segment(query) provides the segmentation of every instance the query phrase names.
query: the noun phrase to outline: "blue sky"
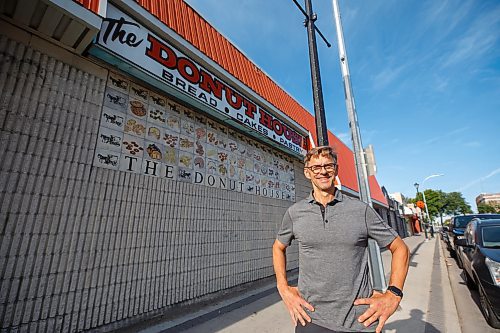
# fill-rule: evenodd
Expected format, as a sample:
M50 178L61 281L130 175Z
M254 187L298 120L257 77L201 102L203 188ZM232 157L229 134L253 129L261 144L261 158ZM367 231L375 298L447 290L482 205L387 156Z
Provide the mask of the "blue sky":
M339 0L343 28L363 145L373 144L378 168L377 180L390 192L400 192L409 197L415 197L414 184L433 174L443 173L445 176L429 179L424 188L440 189L446 192L460 191L475 210L475 197L480 193L500 193L500 2L496 0L413 0L403 1L389 0L379 1ZM302 105L312 113L313 107L306 30L303 25L303 16L291 0L270 1L266 0L190 0L186 1ZM333 45L329 49L318 37L318 47L328 129L351 147L333 16L331 0L313 0L313 7L318 16L317 25Z

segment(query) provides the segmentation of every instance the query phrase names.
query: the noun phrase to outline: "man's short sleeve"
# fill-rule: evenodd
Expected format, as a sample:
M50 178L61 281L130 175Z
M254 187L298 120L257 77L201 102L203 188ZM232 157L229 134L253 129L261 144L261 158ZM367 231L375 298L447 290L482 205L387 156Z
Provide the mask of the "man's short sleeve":
M387 247L398 235L377 213L373 208L367 205L365 216L366 223L369 237L373 238L377 242L380 247Z
M278 240L283 244L289 246L294 238L293 231L293 225L291 217L288 209L284 215L282 222L281 227L278 232L277 237Z

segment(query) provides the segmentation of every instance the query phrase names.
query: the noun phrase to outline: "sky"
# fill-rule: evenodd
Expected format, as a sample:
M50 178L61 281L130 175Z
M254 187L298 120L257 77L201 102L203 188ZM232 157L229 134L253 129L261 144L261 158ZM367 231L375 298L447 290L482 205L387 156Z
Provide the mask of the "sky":
M459 191L475 211L475 197L481 193L500 193L500 0L389 0L379 1L339 0L346 48L363 146L373 145L377 164L377 180L389 193L400 192L409 197L416 197L415 182L420 183L420 189L437 189L447 192ZM185 0L202 16L305 108L314 114L307 42L307 32L303 24L303 15L291 0ZM316 24L333 46L329 49L321 39L317 37L319 58L327 123L333 134L352 148L339 61L338 47L331 0L313 0L313 9L318 17ZM443 176L431 178L423 183L426 176L443 173ZM298 0L300 4L305 7L304 0Z

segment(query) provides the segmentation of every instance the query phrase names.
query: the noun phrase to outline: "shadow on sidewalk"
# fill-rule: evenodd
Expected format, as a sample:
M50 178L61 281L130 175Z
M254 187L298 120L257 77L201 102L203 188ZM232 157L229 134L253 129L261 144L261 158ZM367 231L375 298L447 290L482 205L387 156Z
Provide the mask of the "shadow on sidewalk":
M392 322L384 326L384 332L388 333L393 332L405 333L410 332L416 332L421 331L421 327L425 327L425 333L442 333L436 327L429 323L424 321L423 318L424 313L419 309L411 309L410 314L411 318Z
M250 302L250 303L242 305L237 303L233 304L222 310L218 310L214 313L210 313L166 330L163 330L162 333L170 333L179 332L192 333L199 332L199 328L198 325L203 325L203 333L213 333L218 332L244 319L257 315L257 313L277 303L281 302L281 299L277 291L264 296L264 295L256 296L256 300ZM226 314L223 317L222 314Z

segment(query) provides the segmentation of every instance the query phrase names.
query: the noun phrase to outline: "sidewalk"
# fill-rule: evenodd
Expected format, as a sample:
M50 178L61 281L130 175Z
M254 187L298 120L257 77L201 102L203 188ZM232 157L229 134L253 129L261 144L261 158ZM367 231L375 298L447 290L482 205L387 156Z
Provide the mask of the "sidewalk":
M385 325L385 333L401 332L424 333L457 333L461 332L455 303L447 271L444 253L437 235L426 243L423 236L406 237L405 242L410 249L410 266L404 289L404 297L400 305L401 309L395 312ZM382 256L388 277L390 272L390 253L385 251Z
M390 333L396 332L427 333L460 333L460 328L456 308L447 273L446 265L440 242L435 238L427 242L423 236L415 236L404 239L411 251L410 262L410 268L404 290L405 294L400 308L385 325L385 332ZM134 331L145 333L170 333L174 332L195 333L262 333L282 333L295 332L286 309L275 289L274 282L270 283L258 289L252 290L235 298L229 299L198 312L177 319L172 321L156 323L147 327L135 327ZM390 252L385 250L382 254L386 275L390 274Z

